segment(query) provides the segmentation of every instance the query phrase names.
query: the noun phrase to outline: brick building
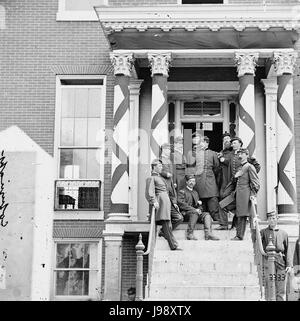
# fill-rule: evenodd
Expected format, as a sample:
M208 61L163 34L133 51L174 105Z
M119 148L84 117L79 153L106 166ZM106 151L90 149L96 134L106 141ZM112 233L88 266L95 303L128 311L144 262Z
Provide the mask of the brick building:
M135 285L136 267L135 247L139 233L143 233L143 241L146 246L149 229L148 206L144 196L145 180L150 173L150 161L159 155L159 146L165 142L173 142L175 136L183 135L185 154L192 149L191 133L197 131L210 137L212 150L221 151L221 135L226 131L239 136L262 165L260 176L262 185L258 198L258 211L261 219L265 221L267 212L277 209L282 223L294 241L298 232L300 168L300 118L299 109L300 97L299 52L300 4L295 0L252 1L224 0L199 1L169 0L89 0L34 0L30 1L2 0L0 4L1 66L0 88L1 102L0 130L9 137L14 134L29 145L33 142L53 160L53 176L47 177L50 185L48 211L51 215L51 245L45 245L49 254L49 283L42 294L33 295L29 284L6 282L3 295L11 299L41 298L49 300L84 299L126 300L126 289ZM13 200L7 191L10 205L7 209L7 218L14 217L21 209L13 211ZM76 291L67 283L76 276L82 285ZM7 146L9 164L15 164L13 155ZM144 281L149 264L146 259L144 265ZM34 209L38 218L43 208ZM33 196L32 208L37 205ZM33 175L37 175L35 168L31 168Z

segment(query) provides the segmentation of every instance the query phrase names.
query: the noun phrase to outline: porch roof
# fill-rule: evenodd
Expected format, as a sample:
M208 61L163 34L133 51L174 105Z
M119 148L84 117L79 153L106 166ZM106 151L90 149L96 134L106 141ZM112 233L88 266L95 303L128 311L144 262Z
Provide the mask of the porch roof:
M300 5L250 5L245 6L237 5L177 5L142 7L95 7L98 18L113 50L118 49L232 49L261 48L292 48L298 37L297 32L300 28Z

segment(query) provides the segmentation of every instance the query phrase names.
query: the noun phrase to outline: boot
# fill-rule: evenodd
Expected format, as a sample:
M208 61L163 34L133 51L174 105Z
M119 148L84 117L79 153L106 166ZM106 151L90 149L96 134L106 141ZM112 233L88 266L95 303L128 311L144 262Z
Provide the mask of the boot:
M204 226L205 240L219 240L219 238L213 235L212 232L212 220L209 214L207 214L204 218Z
M189 219L187 233L187 240L196 240L198 239L194 236L193 232L195 227L198 220L198 214L190 214Z

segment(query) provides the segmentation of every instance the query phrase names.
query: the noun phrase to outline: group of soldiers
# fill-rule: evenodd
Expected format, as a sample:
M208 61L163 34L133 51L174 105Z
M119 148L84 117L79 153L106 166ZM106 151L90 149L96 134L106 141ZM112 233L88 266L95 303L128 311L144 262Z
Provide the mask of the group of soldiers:
M181 250L174 236L172 231L178 227L184 220L188 222L187 235L187 240L198 240L193 233L197 222L202 223L204 227L205 240L220 240L212 232L212 221L218 221L219 225L216 230L225 230L229 229L228 214L233 211L234 215L231 228L236 227L236 236L231 240L243 240L245 234L247 219L250 215L252 199L255 203L260 186L257 174L260 170L260 165L255 158L250 157L248 150L242 147L243 143L239 137L230 137L229 133L223 134L223 149L218 153L209 149L209 138L195 133L192 137L193 147L191 152L185 157L183 153L183 137L175 138L173 151L170 144L162 144L161 149L161 157L152 161L151 165L152 170L151 176L147 178L145 195L150 205L150 209L155 208L155 216L156 224L163 226L158 234L167 240L171 250ZM291 272L292 262L289 252L289 245L288 236L286 232L278 228L276 211L267 214L269 224L267 228L261 230L261 236L264 250L265 251L271 235L276 249L275 271L276 277L276 300L285 300L286 290L286 274ZM298 269L300 265L299 239L295 249L294 264ZM264 265L266 275L268 275L268 267L266 259ZM267 290L269 278L265 276L265 285Z
M209 149L209 137L194 133L192 137L193 147L191 152L186 157L183 153L183 138L179 136L174 139L174 150L171 151L171 145L166 143L161 146L161 157L153 161L151 165L152 169L151 177L147 178L145 195L150 205L155 207L155 217L157 224L163 225L159 235L165 237L169 244L171 250L180 250L172 232L185 219L188 223L187 240L196 240L194 230L197 222L204 224L205 240L219 240L212 232L212 221L218 221L220 225L217 229L221 230L228 229L228 211L235 212L233 223L237 233L233 240L243 240L245 232L247 218L250 210L250 199L255 198L260 186L257 174L260 169L260 164L253 158L249 158L249 150L242 148L243 142L239 137L230 137L229 133L223 134L223 150L218 153Z

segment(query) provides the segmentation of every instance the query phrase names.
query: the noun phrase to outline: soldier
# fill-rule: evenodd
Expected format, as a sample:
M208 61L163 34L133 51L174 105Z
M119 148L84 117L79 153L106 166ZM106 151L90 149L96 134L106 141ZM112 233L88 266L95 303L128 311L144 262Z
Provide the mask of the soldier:
M173 230L177 228L183 221L183 217L181 213L177 204L177 194L175 186L173 180L173 165L170 158L171 154L171 148L170 144L166 143L161 146L162 151L161 156L162 166L162 170L161 175L166 181L168 188L169 195L171 203L171 218L172 228Z
M188 221L187 240L197 240L193 232L197 222L203 223L204 225L205 240L220 240L212 234L212 220L210 214L202 211L201 206L202 202L199 200L199 196L197 192L194 188L196 181L194 175L186 175L186 187L179 191L178 196L178 203L180 210L188 216Z
M196 148L195 153L195 163L194 172L196 180L196 184L195 188L198 193L203 205L204 212L209 211L211 216L213 220L217 221L219 217L219 209L218 198L219 194L218 187L216 182L215 171L219 166L219 161L217 155L217 153L209 149L208 148L209 142L209 138L205 135Z
M223 137L223 149L219 154L218 152L218 156L220 163L220 178L219 183L220 193L220 197L222 200L224 192L226 186L227 186L231 179L230 166L229 168L228 163L231 157L232 153L231 138L229 133L225 132L222 137Z
M289 249L289 245L288 234L283 230L279 229L277 223L278 219L277 215L274 211L267 214L268 223L269 223L268 227L260 231L263 247L265 251L268 244L270 240L270 235L275 248L276 253L275 262L275 275L269 275L268 270L268 265L267 258L264 257L263 264L265 273L265 281L266 297L268 297L268 286L270 281L270 277L274 277L275 281L276 293L276 301L285 301L286 297L286 274L291 272L291 268L292 264Z
M237 178L236 189L236 215L237 219L236 228L236 236L231 240L243 240L245 232L247 219L250 215L251 205L251 199L255 200L258 191L260 187L259 180L254 166L247 161L249 155L249 151L247 149L241 148L238 153L238 156L241 164L239 169L235 175L236 180Z
M153 205L155 209L155 219L157 225L162 225L162 235L167 240L171 250L181 250L178 246L178 244L172 232L171 217L171 204L169 196L167 184L165 180L161 175L162 169L162 161L156 158L151 164L152 171L151 176L147 178L146 183L145 196L151 208Z
M228 184L223 188L221 198L223 199L230 196L235 191L236 187L236 181L235 175L241 164L238 153L241 148L242 148L243 144L242 140L238 137L231 138L231 143L232 151L225 157L220 157L220 162L223 166L228 168L228 172L227 172L229 180ZM228 220L226 212L236 210L236 205L234 200L223 209L220 209L219 218L220 216L221 226L219 229L228 229ZM260 170L260 165L254 157L248 157L247 159L249 163L250 163L255 167L257 174ZM232 223L232 229L236 224L236 216L234 216Z

